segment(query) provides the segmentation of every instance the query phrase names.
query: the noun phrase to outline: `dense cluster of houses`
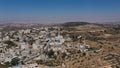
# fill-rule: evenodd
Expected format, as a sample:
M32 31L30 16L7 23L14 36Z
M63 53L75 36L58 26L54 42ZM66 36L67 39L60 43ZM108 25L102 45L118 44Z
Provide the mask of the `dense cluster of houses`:
M38 59L46 60L50 58L43 52L53 50L56 54L58 50L59 51L62 53L66 53L68 55L70 54L67 50L65 45L67 45L67 47L70 47L72 44L70 42L66 42L66 40L70 40L72 39L68 36L64 37L60 32L60 28L58 27L42 27L40 28L35 28L22 30L14 31L4 32L0 32L0 62L1 64L5 64L7 62L11 62L13 58L19 58L20 62L19 60L19 66L21 62L20 61L23 61L26 65L34 60L40 60ZM85 52L89 46L85 44L81 44L77 45L77 43L74 47L78 50L82 51L80 52ZM37 64L30 64L33 66L35 65L35 67L32 67L33 68L37 68ZM23 67L26 68L31 68L31 67Z

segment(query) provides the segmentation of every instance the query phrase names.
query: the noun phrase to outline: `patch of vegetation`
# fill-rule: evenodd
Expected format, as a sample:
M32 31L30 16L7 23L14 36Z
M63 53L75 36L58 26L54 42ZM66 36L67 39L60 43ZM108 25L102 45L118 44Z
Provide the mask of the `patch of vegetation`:
M41 60L37 60L36 62L37 64L41 64L49 66L56 66L60 65L60 62L56 60L52 60L54 59L50 60L46 60L48 61Z
M0 54L1 53L4 51L0 50Z
M62 54L62 59L66 59L64 58L68 55L65 53Z
M77 41L78 39L78 37L77 39L78 35L72 34L70 34L70 38L74 41Z
M48 51L46 51L45 54L48 55L49 58L52 58L54 55L54 51L52 50Z
M85 38L91 41L94 41L103 40L105 39L101 37L91 36L90 35Z
M61 25L67 27L73 26L86 25L90 23L87 22L67 22Z
M19 64L19 58L13 58L11 62L11 65L14 66Z
M12 41L9 40L4 42L5 44L9 44L5 47L7 48L10 48L14 46L18 46Z
M8 67L12 66L11 65L11 64L12 63L8 62L3 63Z
M36 63L39 64L44 64L44 61L42 60L37 60Z

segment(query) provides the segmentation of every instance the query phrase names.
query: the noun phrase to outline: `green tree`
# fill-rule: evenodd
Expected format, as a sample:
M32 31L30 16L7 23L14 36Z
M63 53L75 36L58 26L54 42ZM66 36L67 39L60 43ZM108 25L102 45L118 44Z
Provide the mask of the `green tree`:
M18 46L12 41L9 40L4 42L6 44L7 44L9 45L5 47L7 48L10 48L14 46Z
M5 62L4 64L9 67L10 66L11 66L10 62Z
M62 54L62 59L66 59L64 58L68 55L65 53Z
M48 56L50 58L52 58L54 55L54 51L52 50L45 52Z
M14 66L19 64L19 58L13 58L11 62L11 65Z
M44 61L42 60L37 60L36 63L39 64L44 64Z

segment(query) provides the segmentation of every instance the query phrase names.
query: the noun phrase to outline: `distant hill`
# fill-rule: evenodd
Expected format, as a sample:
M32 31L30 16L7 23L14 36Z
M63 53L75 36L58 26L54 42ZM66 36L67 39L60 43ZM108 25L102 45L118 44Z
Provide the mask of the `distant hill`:
M84 25L91 24L87 22L65 22L67 23L63 23L62 26L67 26L67 27L71 26L75 26Z

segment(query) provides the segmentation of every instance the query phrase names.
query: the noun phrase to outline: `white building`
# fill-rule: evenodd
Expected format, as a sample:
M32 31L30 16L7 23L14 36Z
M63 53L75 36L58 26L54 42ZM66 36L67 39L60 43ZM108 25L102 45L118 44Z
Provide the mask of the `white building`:
M26 42L21 42L19 43L22 50L23 49L28 49L28 44L24 43Z

